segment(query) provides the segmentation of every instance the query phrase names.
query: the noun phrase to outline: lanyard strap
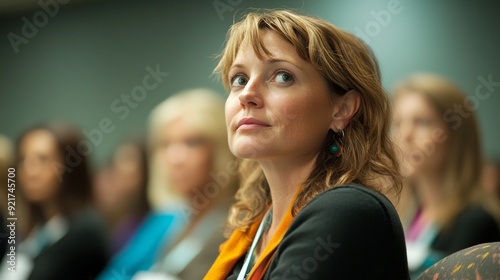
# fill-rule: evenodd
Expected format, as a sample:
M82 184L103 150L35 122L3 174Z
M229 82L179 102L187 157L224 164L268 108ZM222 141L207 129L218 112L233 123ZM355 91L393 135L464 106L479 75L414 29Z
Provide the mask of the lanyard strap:
M258 243L262 235L269 227L271 223L272 219L272 209L270 209L262 220L259 227L257 232L254 238L251 246L249 251L248 252L243 265L242 269L241 269L239 274L237 280L245 280L247 276L251 269L250 264L254 262L254 253Z

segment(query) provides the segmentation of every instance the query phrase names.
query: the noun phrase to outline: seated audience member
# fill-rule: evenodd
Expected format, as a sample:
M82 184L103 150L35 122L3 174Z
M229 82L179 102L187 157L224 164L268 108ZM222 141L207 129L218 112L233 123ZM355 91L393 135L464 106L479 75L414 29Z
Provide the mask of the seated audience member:
M384 194L395 194L402 187L392 143L389 137L390 119L389 100L382 87L377 64L372 52L359 38L323 20L284 10L274 10L247 14L241 21L233 25L228 33L228 39L216 69L228 93L225 109L229 144L232 153L243 160L241 164L242 182L228 220L232 230L230 237L221 247L221 253L203 279L408 279L408 271L404 238L401 223L394 207Z
M482 153L475 113L466 106L462 108L462 114L448 110L457 104L464 104L465 96L459 88L443 78L430 74L417 74L400 83L396 88L394 99L394 135L400 148L401 162L406 184L398 207L405 228L409 266L414 276L444 256L473 245L500 240L500 234L498 226L498 205L483 193L480 184L482 161L481 157Z
M28 279L32 280L63 279L79 279L86 280L94 278L102 269L107 261L107 243L104 225L95 211L90 208L91 196L91 183L87 160L87 153L81 151L80 143L82 138L78 130L73 126L62 123L49 123L36 126L25 132L20 138L17 144L17 157L18 193L24 197L30 210L30 215L22 218L30 220L30 232L17 248L17 269L16 273L5 272L0 279Z
M106 219L111 237L110 251L113 255L120 251L135 233L139 226L150 211L150 207L147 195L148 173L146 151L144 144L138 140L130 140L121 144L116 150L113 155L111 163L98 172L94 185L94 189L95 199L98 207Z
M224 240L223 231L230 203L237 185L237 163L228 148L224 119L224 100L212 91L204 89L196 89L173 95L156 107L151 114L149 140L150 162L150 187L148 191L153 208L172 214L175 218L175 224L166 230L167 234L149 254L150 267L141 266L131 270L128 266L116 267L101 279L115 279L112 275L120 275L119 279L183 279L201 279L217 256L220 243ZM124 251L135 242L142 247L149 236L143 234L141 238L134 236L130 244L125 247ZM137 257L130 254L130 258Z

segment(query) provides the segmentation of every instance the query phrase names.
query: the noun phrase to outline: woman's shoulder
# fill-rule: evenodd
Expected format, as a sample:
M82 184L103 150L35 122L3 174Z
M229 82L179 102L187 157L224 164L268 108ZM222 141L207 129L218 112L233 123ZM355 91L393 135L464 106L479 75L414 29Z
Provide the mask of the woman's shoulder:
M403 231L396 212L389 200L382 194L363 186L356 185L334 187L319 194L300 210L293 220L278 248L275 259L271 265L270 280L273 276L288 275L294 275L299 272L292 269L297 268L310 269L306 265L306 260L310 260L318 269L312 272L309 279L321 279L325 275L334 275L340 279L376 279L407 279L408 271ZM364 269L352 269L360 266Z
M95 209L89 208L83 209L68 220L69 227L65 239L74 240L86 240L90 243L85 243L77 242L80 246L85 246L89 244L94 244L98 243L100 246L104 246L107 242L107 236L105 222Z
M354 213L370 211L381 211L388 218L393 218L398 216L392 204L384 195L379 192L362 185L344 185L329 189L319 194L315 197L303 208L301 212L329 216L329 212L339 212Z
M482 243L500 241L500 231L499 226L494 216L487 211L481 204L470 204L461 210L450 225L446 228L441 230L433 243L432 247L436 250L449 253L457 251L467 247Z
M486 223L494 222L494 217L490 213L490 212L485 209L485 207L479 204L471 204L467 206L457 215L457 220L471 221L482 222L488 222Z
M392 204L383 194L362 185L347 185L345 186L338 186L320 193L301 209L299 213L295 216L289 231L301 231L306 229L306 227L312 227L318 230L328 232L334 232L351 236L354 232L358 233L370 231L373 235L376 231L382 236L391 236L399 240L403 234L402 227L397 212Z
M477 204L470 204L462 209L458 214L455 219L452 225L452 231L459 232L465 232L469 233L480 232L487 232L494 236L500 237L500 232L498 223L495 218L483 205Z

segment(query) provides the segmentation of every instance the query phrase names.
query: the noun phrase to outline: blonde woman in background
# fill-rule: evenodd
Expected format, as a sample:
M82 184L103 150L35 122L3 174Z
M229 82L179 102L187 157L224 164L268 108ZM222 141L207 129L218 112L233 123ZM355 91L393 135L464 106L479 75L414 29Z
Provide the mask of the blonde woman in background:
M444 256L473 245L500 240L500 233L498 227L498 206L483 194L479 184L482 167L482 153L478 127L474 111L465 103L466 99L462 91L444 78L430 74L417 74L400 83L396 88L394 99L394 134L400 149L403 172L406 178L406 185L398 207L405 228L409 265L414 275L431 265Z
M229 151L224 119L224 101L219 95L209 89L195 89L176 94L157 106L152 112L150 122L150 140L153 184L150 193L153 204L160 205L165 204L181 205L187 224L177 239L164 249L149 273L139 274L136 279L154 279L151 275L162 275L176 279L201 279L217 256L219 245L223 240L223 231L228 211L238 184L237 176L238 162ZM175 197L179 202L173 201Z
M150 158L149 197L153 208L160 212L169 213L175 218L171 226L165 229L166 235L146 257L153 257L152 265L132 270L127 262L118 263L109 267L106 274L99 279L116 279L117 274L123 279L198 279L203 277L218 254L219 245L223 240L223 231L229 207L237 187L237 175L238 163L228 149L224 117L224 101L219 95L209 89L195 89L178 93L168 98L151 111L149 125L149 152ZM145 244L151 244L151 235L139 229L139 233L125 250L129 258L141 259L144 252L143 248Z

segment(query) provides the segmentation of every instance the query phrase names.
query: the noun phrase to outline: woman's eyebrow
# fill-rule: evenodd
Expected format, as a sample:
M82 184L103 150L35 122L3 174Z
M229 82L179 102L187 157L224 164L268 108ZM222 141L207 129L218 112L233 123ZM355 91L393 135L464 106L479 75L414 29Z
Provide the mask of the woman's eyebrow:
M301 70L303 69L299 66L297 64L285 59L272 58L270 59L265 60L265 63L268 64L284 63L288 63L291 64L297 68Z
M292 65L301 70L303 69L299 66L297 64L285 59L271 58L269 59L264 60L265 65L266 64L270 64L283 63L288 63ZM245 67L243 64L239 63L238 63L230 66L229 70L231 70L235 68L244 69Z
M234 68L244 68L246 67L242 64L234 64L230 66L229 70L233 69Z

